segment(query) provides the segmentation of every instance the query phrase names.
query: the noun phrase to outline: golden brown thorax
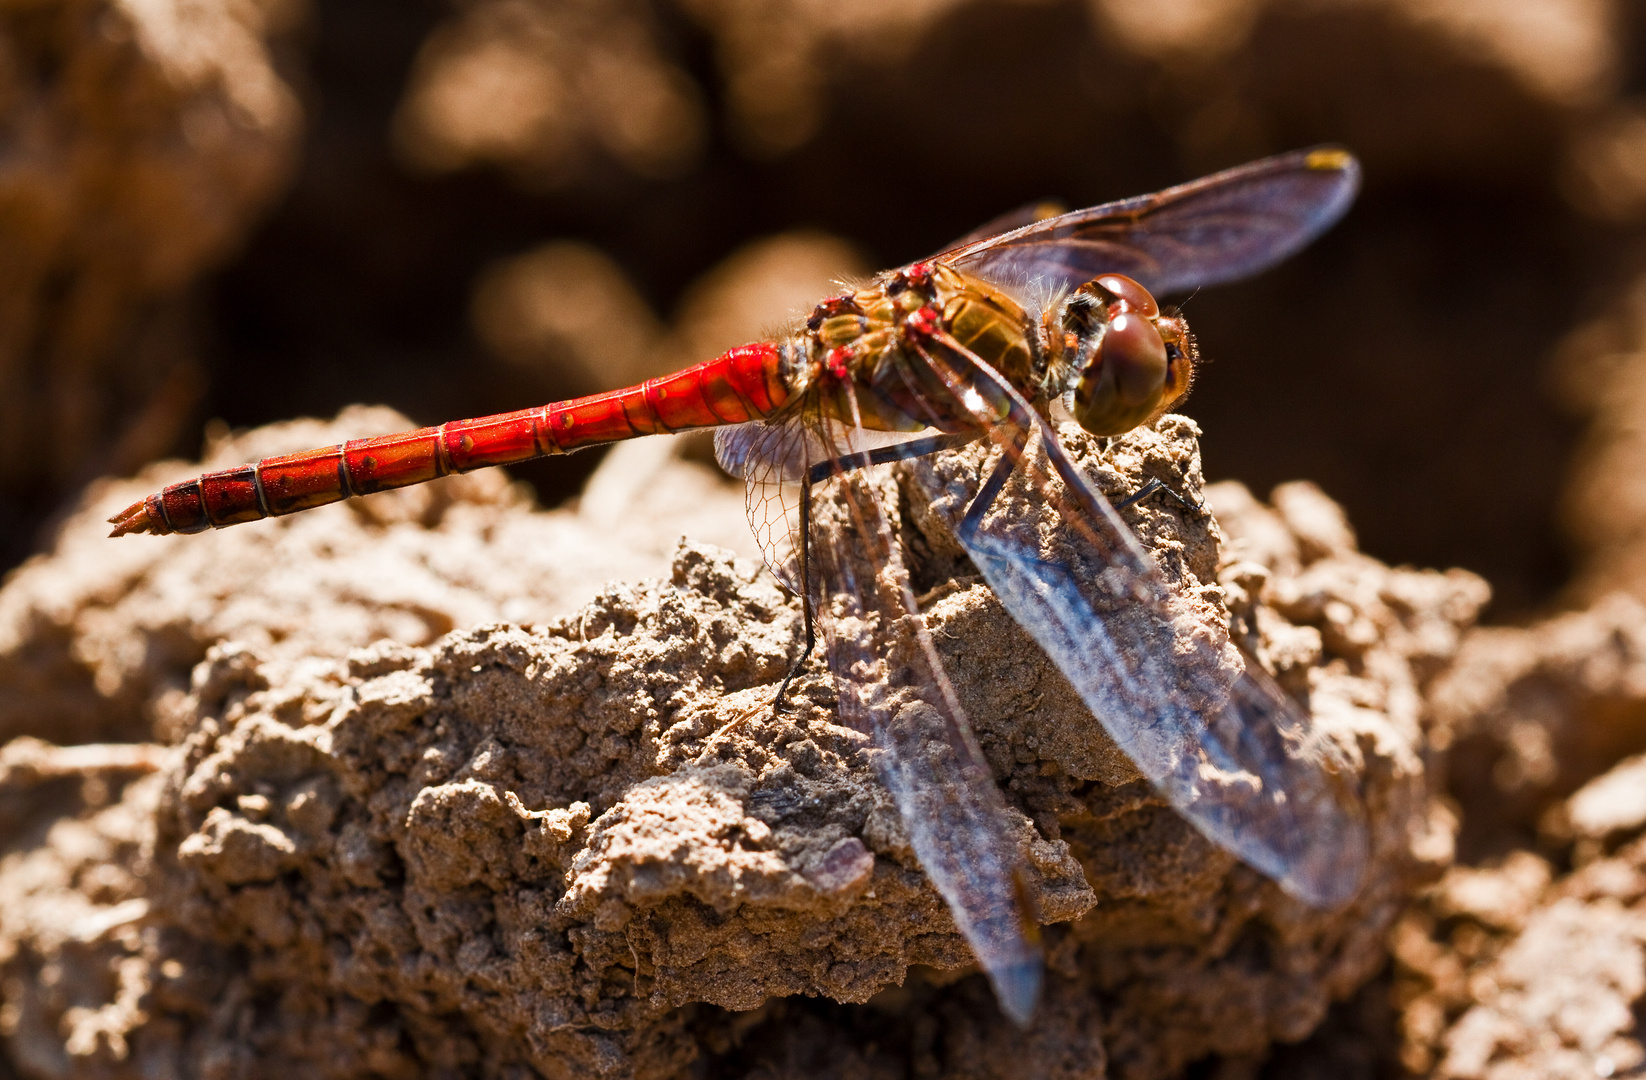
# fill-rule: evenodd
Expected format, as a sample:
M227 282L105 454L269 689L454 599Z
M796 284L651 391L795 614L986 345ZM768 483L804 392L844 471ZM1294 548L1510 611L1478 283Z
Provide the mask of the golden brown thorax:
M934 279L938 281L944 323L956 340L1007 378L1016 388L1033 396L1031 384L1034 376L1034 352L1030 337L1038 330L1026 312L1013 298L985 282L944 267L941 274L934 272Z
M824 301L808 320L805 347L812 363L807 382L825 416L872 430L913 431L931 426L953 431L974 424L925 364L912 362L903 335L904 320L926 306L937 311L944 331L953 341L1004 375L1017 388L1032 397L1035 362L1031 337L1040 330L1016 300L988 283L937 263L920 287L906 287L897 274L883 276L868 287Z

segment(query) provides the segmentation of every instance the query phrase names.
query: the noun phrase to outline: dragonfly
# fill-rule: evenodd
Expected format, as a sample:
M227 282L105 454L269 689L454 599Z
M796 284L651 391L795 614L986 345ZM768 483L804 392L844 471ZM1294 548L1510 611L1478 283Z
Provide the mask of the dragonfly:
M114 515L111 535L191 533L292 513L355 496L646 435L714 427L718 462L746 484L748 516L768 567L802 601L805 647L774 695L776 709L821 639L843 719L869 735L877 770L901 815L915 854L979 961L1006 1015L1030 1023L1044 970L1022 855L1009 835L1007 806L925 627L891 516L899 468L960 543L1005 609L1039 643L1112 738L1171 805L1205 836L1310 906L1338 908L1357 894L1369 855L1365 813L1347 757L1255 661L1187 616L1171 585L1108 500L1059 440L1060 424L1106 438L1158 420L1188 392L1200 351L1186 321L1154 297L1253 276L1303 248L1342 217L1359 188L1360 165L1346 149L1325 146L1270 157L1158 192L1051 217L1031 208L996 220L940 253L843 288L784 333L625 389L266 459L171 485ZM985 465L958 467L956 450L982 444ZM1023 485L1031 499L1002 499L1010 485Z

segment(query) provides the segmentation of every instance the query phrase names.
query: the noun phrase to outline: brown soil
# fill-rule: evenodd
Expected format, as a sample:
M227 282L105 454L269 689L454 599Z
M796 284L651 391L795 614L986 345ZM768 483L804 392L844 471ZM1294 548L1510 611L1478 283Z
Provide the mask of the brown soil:
M1045 658L974 576L949 577L933 589L925 616L1009 803L1045 928L1051 986L1033 1028L1021 1033L1000 1017L864 756L865 737L837 725L827 674L814 669L779 717L762 707L798 649L797 609L758 566L688 540L672 554L667 578L607 586L592 601L563 573L580 514L534 512L495 477L473 477L202 537L122 541L101 561L85 555L107 512L174 469L100 488L67 526L59 550L26 566L4 592L13 631L4 677L64 690L16 696L4 784L12 825L0 870L7 1039L18 1066L36 1075L137 1075L173 1063L243 1075L534 1069L547 1076L931 1074L944 1076L1071 1075L1171 1076L1208 1055L1256 1060L1272 1042L1302 1039L1384 965L1387 932L1413 892L1450 864L1454 818L1426 797L1424 696L1487 596L1473 575L1392 570L1358 553L1340 510L1308 484L1280 489L1271 510L1234 484L1207 491L1218 521L1161 498L1126 511L1133 528L1219 622L1224 596L1243 631L1354 760L1373 828L1373 867L1361 896L1340 912L1311 911L1204 840L1143 783ZM1195 425L1176 417L1086 458L1099 484L1119 494L1154 474L1192 495L1200 486ZM741 528L740 498L697 465L675 460L656 478L663 491L697 485ZM177 749L57 748L36 738L73 723L102 739L151 732ZM326 433L298 424L237 439L218 453L243 457ZM928 577L953 540L927 533L908 552ZM332 593L329 617L281 618L280 608ZM494 592L464 581L462 567L485 562ZM558 559L533 561L531 537L555 540ZM518 604L516 624L496 622L499 592ZM757 717L723 738L715 732L753 708Z
M823 1077L1602 1077L1642 1072L1646 996L1646 468L1646 136L1640 12L1615 0L1222 0L1151 5L1126 1L470 0L439 7L380 0L29 0L0 6L0 567L18 566L0 586L0 1078L533 1075L812 1080ZM1158 499L1126 512L1209 633L1231 632L1299 696L1354 764L1375 837L1368 888L1345 912L1310 912L1203 840L1149 790L914 498L894 500L933 631L1006 799L1043 919L1051 983L1032 1029L1007 1026L915 861L856 732L838 726L831 683L815 665L786 713L712 735L765 700L797 649L797 609L754 565L741 491L708 466L704 441L651 441L520 471L547 504L504 475L474 475L208 536L106 540L102 517L202 464L154 460L207 442L206 467L410 425L396 411L350 407L331 423L267 421L386 400L424 424L613 387L762 335L851 275L920 256L1011 206L1049 195L1092 203L1322 140L1348 144L1366 163L1366 191L1341 227L1271 275L1186 301L1210 363L1187 407L1206 431L1207 470L1272 492L1201 482L1196 427L1179 418L1103 450L1073 438L1101 486L1121 494L1149 475L1204 494L1217 522Z

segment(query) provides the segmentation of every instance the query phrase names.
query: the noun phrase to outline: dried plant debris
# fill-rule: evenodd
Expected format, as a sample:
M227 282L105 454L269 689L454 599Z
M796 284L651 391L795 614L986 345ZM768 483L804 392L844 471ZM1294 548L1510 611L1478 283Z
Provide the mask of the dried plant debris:
M860 1075L1168 1077L1207 1055L1259 1058L1273 1041L1299 1039L1383 965L1385 935L1407 896L1450 862L1452 821L1425 801L1421 695L1486 596L1472 576L1389 569L1357 553L1340 511L1312 487L1285 488L1271 510L1234 484L1206 492L1217 518L1192 506L1201 486L1193 423L1172 417L1151 431L1076 446L1099 485L1120 495L1155 475L1187 499L1151 498L1125 512L1163 566L1216 614L1226 598L1237 636L1310 701L1319 722L1351 752L1369 810L1375 856L1365 890L1345 911L1309 910L1202 838L1145 784L945 537L916 512L899 527L927 591L925 615L1003 791L1044 928L1051 983L1033 1028L1020 1032L1001 1018L942 902L927 884L858 732L838 726L829 676L814 665L780 716L764 707L799 648L798 609L763 570L710 547L680 545L667 580L610 587L580 609L532 629L493 622L417 645L387 640L340 656L329 635L213 645L174 712L181 755L159 777L63 789L55 815L8 840L0 867L0 957L6 995L0 1033L43 1075L134 1075L180 1061L236 1075L531 1069L544 1076ZM411 514L382 522L377 539L437 551L441 534ZM311 526L343 538L359 525L337 513ZM333 573L313 536L302 543L317 578ZM69 905L63 897L91 880L104 883ZM532 517L529 508L505 502L498 515Z

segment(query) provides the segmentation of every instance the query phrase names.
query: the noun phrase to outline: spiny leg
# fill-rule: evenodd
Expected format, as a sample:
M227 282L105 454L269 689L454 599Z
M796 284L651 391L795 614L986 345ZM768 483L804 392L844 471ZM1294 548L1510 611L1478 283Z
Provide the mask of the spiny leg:
M995 398L995 407L1003 410L1005 420L996 427L996 440L1004 453L990 476L973 500L958 528L959 537L975 557L993 554L991 542L982 537L982 522L989 508L998 497L1010 475L1024 459L1030 432L1038 427L1042 436L1042 445L1055 464L1062 451L1046 422L1014 388L989 365L946 332L940 331L930 335L930 341L941 346L943 352L962 358L989 390L989 397ZM958 397L968 387L975 389L977 384L964 378L960 369L940 352L933 351L926 341L916 338L912 343L915 350ZM1060 574L1060 568L1042 563L1046 570Z
M1159 584L1159 572L1141 545L1121 521L1112 504L1091 486L1062 446L1048 420L1036 412L1018 390L996 370L945 332L929 334L929 340L940 343L946 351L965 359L966 366L980 377L989 397L1005 404L1008 424L1017 429L1035 428L1041 435L1040 445L1054 470L1065 482L1065 497L1071 501L1077 517L1104 524L1104 531L1117 546L1116 557L1123 557L1155 584ZM966 381L957 367L926 347L918 335L912 341L916 351L956 393L979 387Z
M771 704L773 714L780 712L787 690L804 669L816 644L816 631L812 606L810 544L811 492L814 485L834 476L840 476L860 468L917 458L968 444L981 436L980 432L959 432L923 438L904 443L826 460L810 466L802 477L799 511L799 583L803 608L805 644L802 654L789 669L779 687ZM744 725L750 718L762 711L762 705L744 712L715 731L706 742L700 758L721 738ZM997 481L991 479L992 489L988 502L1004 482L1003 476Z
M1019 428L989 477L972 501L959 527L960 539L969 546L981 527L982 520L988 509L999 495L1008 479L1021 460L1029 432Z
M809 469L802 477L799 511L799 581L801 592L805 638L805 646L801 656L789 669L770 705L774 716L780 711L783 698L790 684L803 669L815 645L815 628L813 620L809 574L809 536L811 492L814 470ZM699 761L723 737L738 729L766 707L758 705L745 711L713 732L699 754Z
M814 469L808 469L802 480L799 513L799 582L802 602L805 645L802 654L787 672L774 697L772 711L774 715L779 712L788 687L804 668L815 646L816 639L812 605L812 593L810 577L810 506ZM740 722L750 714L746 714L733 723Z
M976 536L988 509L998 497L1009 477L1023 458L1030 428L1036 418L1026 401L1020 398L1007 397L1005 421L996 429L1011 431L1009 439L997 436L995 440L1003 450L1002 457L972 501L959 527L963 544ZM925 341L917 337L911 342L916 352L948 386L960 398L965 386L953 364L932 352ZM936 332L930 338L958 356L964 357L975 368L990 374L1003 386L1004 382L986 363L946 332ZM980 432L972 438L982 437Z
M1151 478L1130 496L1114 504L1116 511L1122 511L1142 501L1156 492L1163 492L1189 511L1196 513L1204 513L1206 508L1203 502L1194 502L1157 478Z
M779 712L787 689L804 668L815 645L815 630L811 606L813 593L810 578L810 503L812 486L832 477L840 476L857 469L921 457L965 445L977 439L981 433L961 432L929 437L819 462L809 467L802 481L800 512L800 583L804 615L806 643L802 654L786 675L773 701L773 713Z

